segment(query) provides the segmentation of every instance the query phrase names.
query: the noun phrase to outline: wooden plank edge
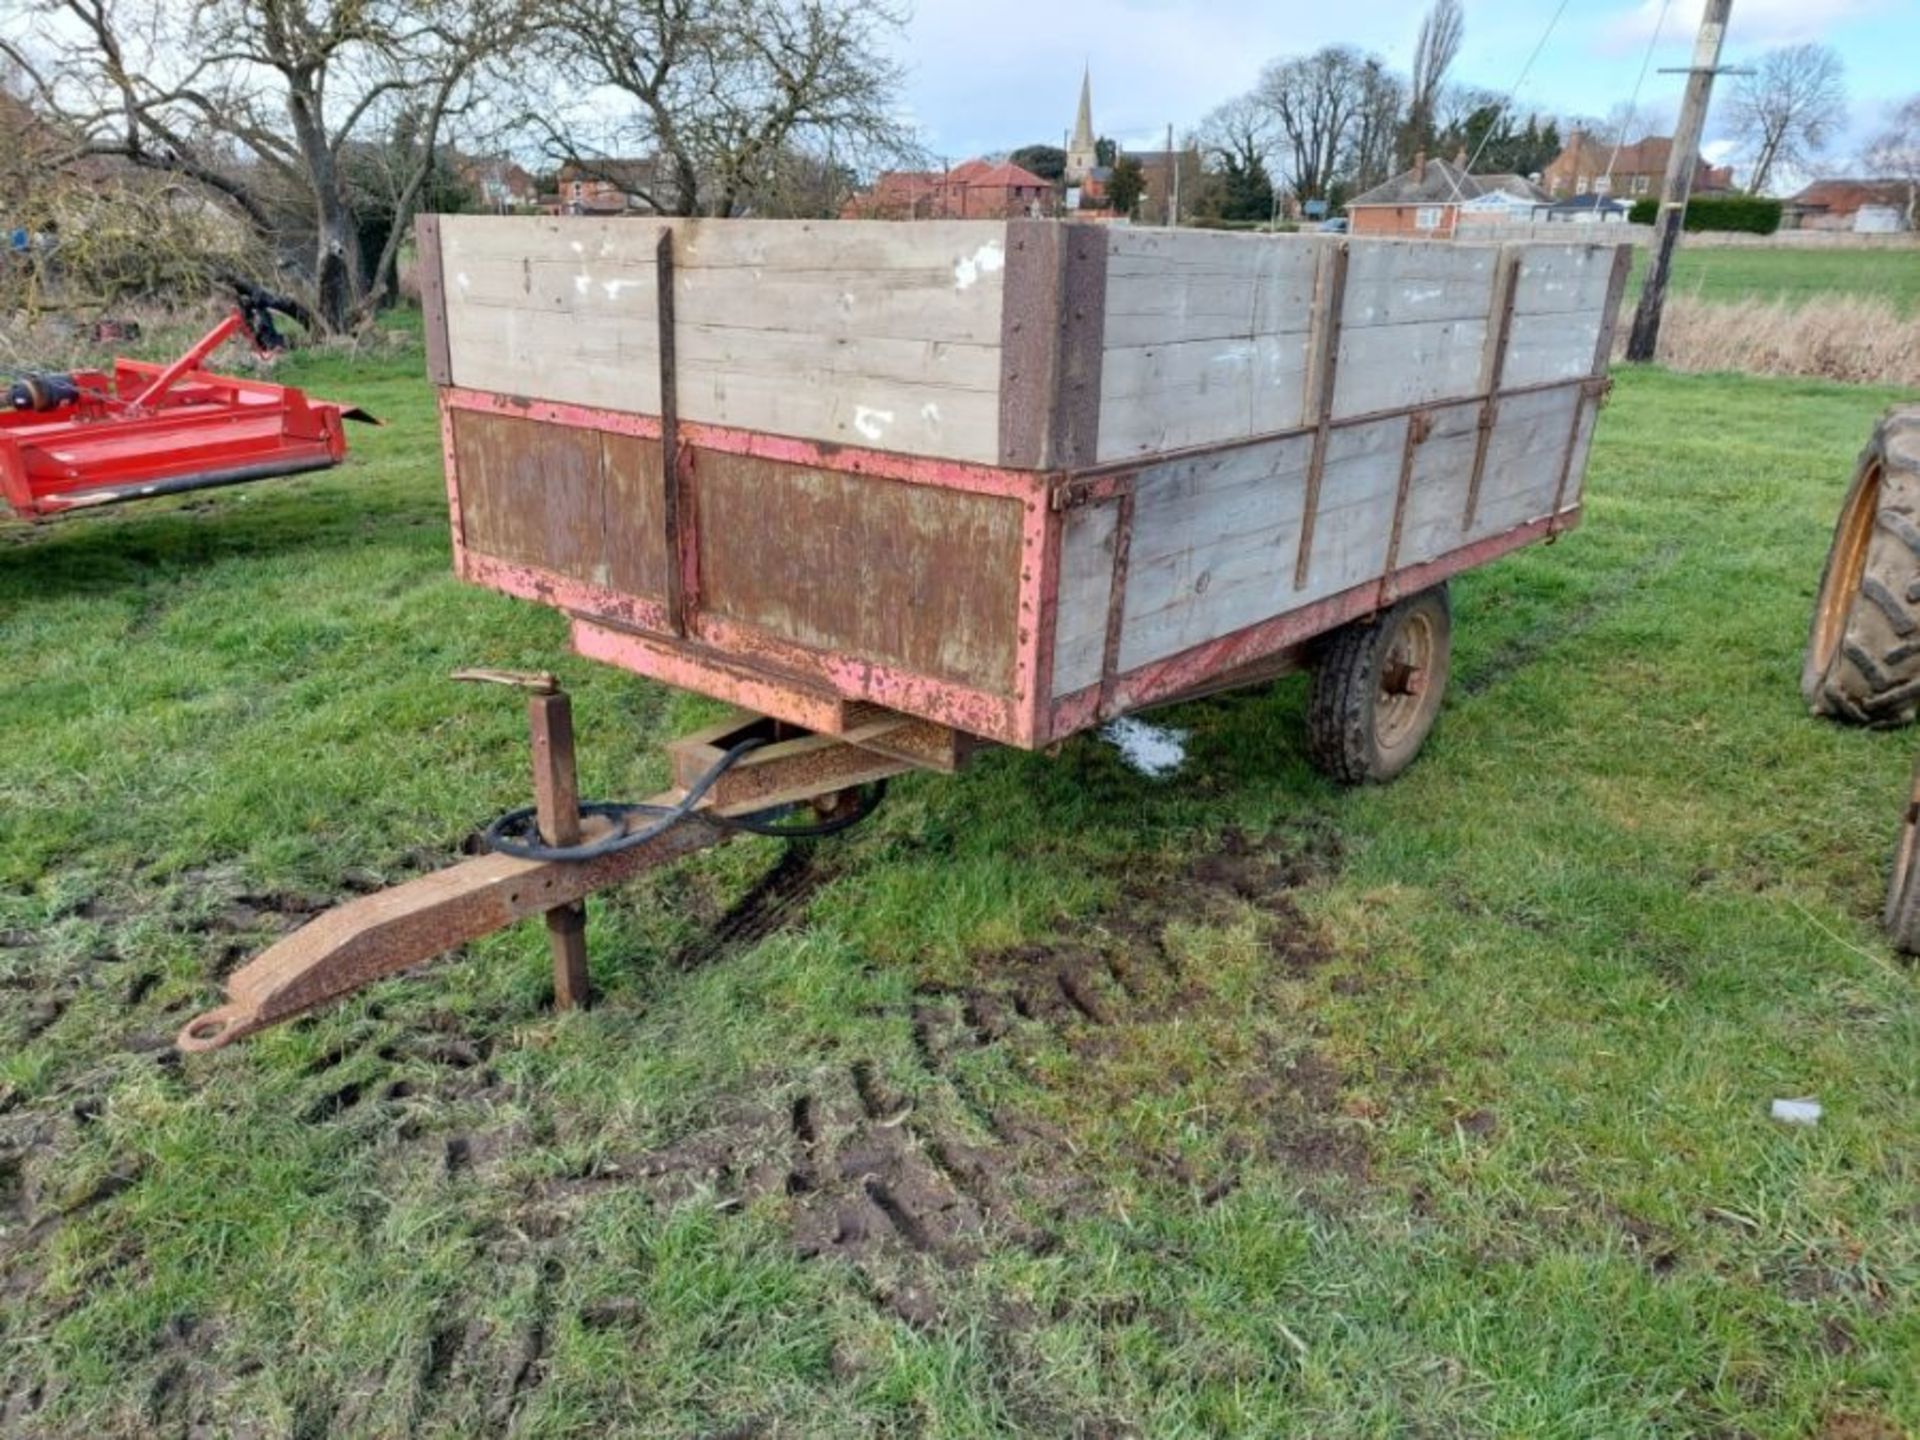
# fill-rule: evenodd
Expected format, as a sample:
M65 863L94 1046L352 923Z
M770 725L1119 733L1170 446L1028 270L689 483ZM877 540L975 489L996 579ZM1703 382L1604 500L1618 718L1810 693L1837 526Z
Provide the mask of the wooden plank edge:
M420 214L415 219L416 263L421 294L427 375L430 382L443 387L453 384L448 331L448 312L440 227L441 217L437 214Z

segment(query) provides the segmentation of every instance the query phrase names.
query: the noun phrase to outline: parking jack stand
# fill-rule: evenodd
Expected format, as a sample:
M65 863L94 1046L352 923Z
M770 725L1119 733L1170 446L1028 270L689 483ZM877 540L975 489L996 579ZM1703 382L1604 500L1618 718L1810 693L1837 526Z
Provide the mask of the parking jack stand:
M581 832L574 733L570 697L556 685L550 690L535 690L528 701L537 825L544 843L565 848L581 843ZM587 958L585 902L582 898L546 911L545 918L554 968L554 999L556 1008L563 1010L586 1006L592 1001Z

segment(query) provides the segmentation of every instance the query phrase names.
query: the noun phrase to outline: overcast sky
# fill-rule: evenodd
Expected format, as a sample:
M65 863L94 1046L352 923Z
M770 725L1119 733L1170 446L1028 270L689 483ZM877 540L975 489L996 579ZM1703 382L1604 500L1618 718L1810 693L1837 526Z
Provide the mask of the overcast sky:
M908 104L934 154L949 161L1037 142L1058 144L1072 123L1082 64L1091 64L1096 128L1130 146L1158 143L1168 123L1185 130L1216 104L1252 86L1266 60L1338 42L1358 45L1405 69L1427 0L928 0L917 0L906 43ZM1734 0L1725 60L1736 64L1774 46L1805 40L1830 42L1842 55L1854 113L1849 138L1836 148L1836 160L1850 159L1893 101L1920 90L1920 0ZM1519 90L1521 109L1602 115L1629 97L1664 0L1571 0ZM1514 86L1546 29L1558 0L1465 0L1466 36L1451 78L1505 93ZM1669 0L1654 65L1685 65L1703 0ZM1656 129L1670 123L1684 77L1649 72L1641 100Z

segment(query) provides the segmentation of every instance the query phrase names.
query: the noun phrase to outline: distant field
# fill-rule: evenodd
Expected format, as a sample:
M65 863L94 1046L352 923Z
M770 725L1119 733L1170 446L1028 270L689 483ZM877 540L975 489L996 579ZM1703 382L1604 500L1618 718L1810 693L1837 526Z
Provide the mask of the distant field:
M1825 295L1852 295L1890 300L1903 316L1920 313L1920 250L1817 251L1786 249L1715 248L1704 244L1683 242L1672 281L1674 291L1716 302L1783 299L1796 306ZM1647 252L1637 254L1633 286L1637 288Z

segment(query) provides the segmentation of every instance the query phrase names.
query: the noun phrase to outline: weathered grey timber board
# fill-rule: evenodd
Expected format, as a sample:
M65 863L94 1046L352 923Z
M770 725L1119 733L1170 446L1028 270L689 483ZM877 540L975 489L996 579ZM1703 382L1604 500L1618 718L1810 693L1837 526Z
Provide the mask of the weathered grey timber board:
M1570 380L1588 372L1605 305L1613 247L1576 243L1509 246L1044 225L1039 222L789 222L441 217L436 223L450 380L460 386L645 414L660 412L656 245L663 224L674 232L676 375L681 419L932 457L1040 468L1146 457L1285 432L1316 420L1315 368L1330 358L1332 421L1484 394L1495 350L1505 350L1502 388ZM1344 290L1332 312L1315 300L1335 248L1346 253ZM1058 236L1072 236L1077 256L1069 277ZM1508 255L1517 269L1510 295L1498 275Z
M660 413L656 244L662 224L673 228L678 399L681 420L988 463L997 459L1005 225L976 223L726 222L442 217L440 228L452 383L464 387L645 414Z
M1505 350L1503 388L1572 380L1588 373L1603 317L1615 246L1577 243L1503 247L1434 241L1335 240L1318 236L1251 237L1198 232L1117 230L1110 239L1098 459L1109 462L1273 434L1314 422L1311 374L1320 342L1332 344L1334 386L1327 414L1335 421L1476 397L1487 390L1496 351ZM1316 324L1334 324L1314 308L1315 284L1335 243L1349 255L1334 335L1317 336ZM1516 271L1510 297L1499 280L1500 267L1510 255ZM1508 303L1505 346L1498 340Z
M1100 682L1102 675L1111 594L1115 575L1116 545L1120 504L1115 501L1073 509L1064 516L1053 664L1053 695L1066 695Z
M1152 466L1138 475L1118 660L1122 673L1385 577L1411 417L1399 415L1336 428L1329 436L1306 585L1293 585L1313 436L1304 433ZM1415 565L1550 515L1566 462L1575 405L1583 406L1583 424L1562 509L1575 503L1593 406L1573 386L1511 395L1502 402L1489 441L1474 524L1467 526L1466 511L1479 429L1480 404L1460 403L1432 412L1426 438L1413 446L1397 566ZM1079 671L1056 679L1055 694L1067 694L1091 682ZM1075 576L1071 584L1095 591L1102 580ZM1062 612L1074 591L1063 573Z

